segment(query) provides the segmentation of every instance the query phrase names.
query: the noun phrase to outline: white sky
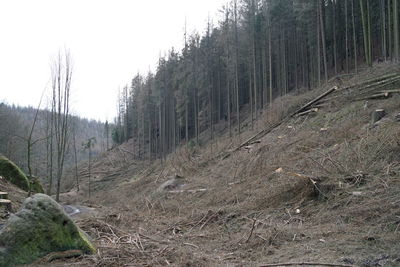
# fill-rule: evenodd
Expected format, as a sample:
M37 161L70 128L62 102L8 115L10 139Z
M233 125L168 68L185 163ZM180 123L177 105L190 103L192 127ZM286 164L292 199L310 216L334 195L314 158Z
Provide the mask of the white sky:
M144 75L149 69L154 70L160 53L164 53L174 46L178 49L182 48L185 19L187 20L187 27L189 34L195 30L202 33L206 27L208 15L217 23L218 11L228 0L74 0L0 0L0 101L4 100L10 104L37 106L42 92L50 78L50 61L60 50L69 49L73 59L72 108L75 114L91 119L112 120L116 113L116 100L119 89L129 82L138 71Z

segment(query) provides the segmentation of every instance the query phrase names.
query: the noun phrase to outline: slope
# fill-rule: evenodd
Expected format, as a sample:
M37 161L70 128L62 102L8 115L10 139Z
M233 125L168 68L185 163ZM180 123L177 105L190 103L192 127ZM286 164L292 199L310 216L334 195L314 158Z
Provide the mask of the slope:
M400 84L399 66L382 64L357 75L348 75L333 79L323 87L297 95L293 94L278 99L260 117L254 130L249 129L239 136L230 139L227 133L203 147L184 146L168 156L166 161L142 162L133 161L128 142L98 158L94 165L91 185L92 195L88 201L88 180L83 180L81 191L63 194L64 201L97 207L101 215L81 220L77 223L94 237L100 250L95 257L72 259L77 265L118 266L268 266L267 263L286 262L310 262L340 266L395 266L399 264L400 186L400 123L397 115L400 111L400 98L398 89ZM293 114L303 105L334 86L339 88L300 114ZM371 124L371 113L377 109L385 109L385 118ZM82 164L80 172L85 177L86 166ZM55 266L64 262L52 262Z

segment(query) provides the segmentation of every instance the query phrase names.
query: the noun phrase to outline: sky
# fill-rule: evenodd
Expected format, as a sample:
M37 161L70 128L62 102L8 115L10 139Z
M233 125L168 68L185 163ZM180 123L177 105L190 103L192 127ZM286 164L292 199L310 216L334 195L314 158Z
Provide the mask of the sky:
M154 71L160 54L164 55L172 46L179 50L183 47L185 22L189 34L195 32L204 33L209 15L215 25L220 17L218 11L228 0L78 0L0 0L0 102L25 106L37 106L43 91L45 96L41 107L45 109L50 91L50 64L59 51L69 50L72 58L73 70L71 93L71 105L73 114L90 119L112 121L116 113L118 90L126 85L139 72L144 75L150 70Z

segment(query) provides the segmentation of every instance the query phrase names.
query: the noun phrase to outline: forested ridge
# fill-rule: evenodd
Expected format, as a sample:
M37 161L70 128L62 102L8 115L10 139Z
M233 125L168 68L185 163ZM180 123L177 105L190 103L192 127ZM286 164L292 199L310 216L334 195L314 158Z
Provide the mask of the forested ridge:
M21 107L0 103L0 153L13 161L28 174L28 162L27 141L32 124L35 119L36 108L30 107ZM39 110L38 115L37 122L32 135L31 156L32 174L40 179L41 182L47 185L50 183L50 179L55 179L55 142L51 145L51 139L55 140L55 136L51 134L51 111L47 110ZM107 149L107 142L105 124L97 121L85 119L75 116L70 115L71 125L69 129L71 137L68 140L66 153L65 166L70 172L74 172L75 164L88 159L88 153L83 146L89 138L94 137L97 141L92 150L93 156L99 154ZM111 140L109 140L109 147L111 147Z
M260 113L274 98L293 92L303 91L323 84L336 75L350 73L372 65L376 61L399 60L398 0L321 0L315 1L293 0L232 0L222 7L219 20L216 24L209 20L203 33L184 34L185 45L181 51L177 51L173 48L165 55L160 57L155 73L150 72L146 75L138 74L133 78L131 83L122 89L119 96L118 111L113 137L115 142L121 143L130 138L134 139L134 150L137 158L162 158L182 143L194 145L215 138L217 125L229 131L230 135L239 134L244 126L244 118L251 117L249 126L254 127L254 121Z

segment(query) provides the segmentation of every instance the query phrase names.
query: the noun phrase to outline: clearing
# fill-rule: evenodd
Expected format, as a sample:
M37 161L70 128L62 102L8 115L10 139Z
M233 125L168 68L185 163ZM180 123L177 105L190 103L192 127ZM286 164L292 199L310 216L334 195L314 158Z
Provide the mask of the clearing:
M356 75L345 75L331 80L325 86L311 91L294 93L276 100L272 106L259 115L252 131L250 121L246 120L247 127L241 135L230 138L226 130L205 146L184 146L168 156L165 162L133 160L129 142L106 153L95 160L92 167L91 196L88 201L88 189L87 164L80 165L81 189L78 193L73 190L62 195L63 204L87 207L75 220L92 238L98 247L97 255L39 263L33 266L182 266L268 266L273 263L321 263L336 266L400 266L400 260L400 93L400 70L398 65L382 64ZM303 110L298 110L301 106L334 87L338 88ZM386 115L375 123L371 122L372 113L378 109L384 109ZM72 176L68 184L74 184Z

